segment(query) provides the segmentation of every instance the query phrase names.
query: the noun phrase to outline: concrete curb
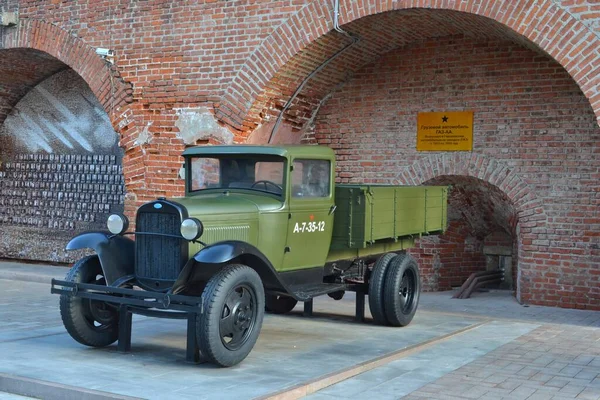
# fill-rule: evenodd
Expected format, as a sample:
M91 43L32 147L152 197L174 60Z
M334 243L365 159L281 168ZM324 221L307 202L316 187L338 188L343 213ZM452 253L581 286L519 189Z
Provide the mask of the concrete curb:
M39 264L29 264L6 261L0 261L0 279L50 284L51 279L62 279L67 273L69 269L68 267L61 267Z
M4 271L0 270L0 279L21 281L28 282L50 284L52 279L59 279L64 277L55 276L39 275L35 274L21 273L10 271Z
M138 400L142 398L127 396L100 391L87 389L51 382L24 377L8 374L0 373L0 390L9 393L48 400Z

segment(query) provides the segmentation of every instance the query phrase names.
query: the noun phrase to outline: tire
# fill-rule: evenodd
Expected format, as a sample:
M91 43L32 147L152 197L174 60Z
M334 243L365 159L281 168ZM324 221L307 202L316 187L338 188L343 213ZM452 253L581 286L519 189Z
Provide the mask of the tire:
M118 338L119 331L118 326L119 318L118 311L104 302L75 297L64 294L60 296L60 312L63 323L70 336L78 342L84 345L94 347L105 347L115 342ZM98 257L94 255L85 257L76 262L67 275L65 280L70 282L83 283L106 284Z
M368 297L369 301L369 306L374 322L379 325L388 325L388 324L384 308L384 289L387 272L391 261L397 256L395 253L386 253L377 260L373 268L369 282L369 293Z
M291 311L297 305L298 301L291 297L271 294L267 294L265 297L266 307L266 311L275 314L285 314Z
M239 264L231 264L222 269L210 279L202 295L202 304L203 312L197 319L197 337L200 350L207 360L222 367L227 367L235 365L245 359L255 345L262 326L265 307L265 296L262 282L258 274L250 267Z
M394 259L388 269L384 291L384 307L386 316L389 324L396 327L408 325L412 320L417 310L420 294L420 280L417 262L412 256L405 254Z

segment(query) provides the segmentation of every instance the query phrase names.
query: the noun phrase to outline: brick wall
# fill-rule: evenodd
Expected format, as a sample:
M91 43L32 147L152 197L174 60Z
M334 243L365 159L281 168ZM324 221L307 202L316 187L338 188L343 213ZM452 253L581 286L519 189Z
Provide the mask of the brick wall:
M469 226L462 220L454 220L449 223L447 231L441 235L419 239L415 248L408 252L418 260L422 280L423 290L428 291L448 290L461 285L472 273L486 270L486 261L483 251L483 240L474 236Z
M335 148L338 158L338 179L343 182L422 183L440 175L472 175L500 189L516 210L516 220L510 222L511 215L494 213L501 206L496 202L482 203L475 208L481 215L478 221L491 221L498 225L515 226L519 241L518 294L523 302L584 308L599 308L600 254L598 236L600 221L597 193L600 189L598 147L600 132L589 104L569 75L552 59L511 43L495 41L479 42L466 38L453 38L415 44L392 52L360 71L321 106L313 133L307 137ZM418 111L471 110L475 112L473 153L456 154L419 153L415 151L416 116ZM526 182L526 187L518 187L518 181Z
M3 0L1 4L4 11L18 11L21 22L17 28L0 28L1 47L33 48L47 52L82 75L106 109L123 140L128 210L153 196L181 194L182 184L172 178L181 160L177 155L183 147L177 125L179 109L204 107L219 118L218 122L236 134L236 141L241 142L279 108L307 74L348 42L342 35L331 33L332 3L316 0L256 1L236 2L214 1L208 2L184 1L175 3L159 0L132 3L121 0L97 2L74 2ZM489 38L503 37L527 47L540 48L556 57L573 75L587 97L600 109L600 96L596 92L598 75L593 69L597 61L594 42L597 37L595 28L582 23L577 3L542 0L520 4L516 7L500 7L501 2L486 2L407 0L385 3L375 0L341 1L341 24L363 36L361 44L322 72L306 88L288 114L289 120L299 128L313 118L323 98L354 71L397 46L426 38L461 34ZM115 65L108 67L93 53L94 46L116 50ZM28 64L23 70L34 70L37 64ZM595 21L593 14L587 13L587 21ZM2 70L0 76L7 76L7 70Z
M411 254L417 258L421 267L424 290L447 290L461 285L471 273L488 270L485 248L495 246L513 248L513 239L516 228L516 210L509 198L498 188L482 180L470 176L452 175L442 175L423 183L430 185L439 185L450 186L448 223L448 230L443 235L422 238L417 240L415 248L410 250ZM517 271L517 253L514 257L513 273ZM511 288L510 283L503 287Z
M596 32L600 31L600 4L594 1L576 0L559 0L558 3L570 14L575 18L579 20Z

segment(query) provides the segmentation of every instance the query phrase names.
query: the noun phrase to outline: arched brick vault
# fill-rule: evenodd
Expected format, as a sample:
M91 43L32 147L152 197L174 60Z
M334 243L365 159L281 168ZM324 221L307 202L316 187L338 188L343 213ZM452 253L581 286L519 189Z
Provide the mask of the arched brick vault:
M536 238L534 231L546 231L548 219L541 200L535 194L523 179L501 162L484 155L472 153L445 153L443 154L432 154L417 161L400 172L394 183L401 185L418 185L435 181L437 177L452 176L464 176L476 178L493 186L503 193L514 207L518 219L515 233L518 245L518 272L516 296L519 301L526 301L532 288L530 280L521 278L522 274L527 275L531 273L532 261L536 256L536 252L528 247ZM510 230L505 228L508 233L513 234Z
M344 74L357 69L395 47L424 37L417 32L427 32L421 13L433 11L441 12L445 10L447 16L458 20L458 30L439 31L438 36L457 34L468 32L495 36L499 34L522 45L542 51L552 57L567 70L589 100L600 124L600 55L597 51L598 37L591 29L551 0L520 2L510 8L502 1L454 0L404 0L383 2L379 0L341 0L341 22L344 28L371 38L343 57L316 77L303 92L297 102L296 111L292 108L290 121L302 125L293 119L310 119L310 110L318 107L319 100L345 79ZM328 2L314 1L308 4L281 26L252 53L233 80L216 111L216 115L224 122L241 131L251 131L263 121L269 107L280 108L305 76L345 44L347 40L332 31L332 7ZM400 23L417 27L398 41L384 31L386 24L383 20L378 29L361 30L359 19L370 16L383 17L386 13L404 16ZM432 28L449 28L438 20ZM409 13L416 13L415 18L411 23ZM373 44L378 44L376 48L367 49Z
M91 47L82 40L57 26L41 20L31 19L21 19L16 27L0 28L0 88L3 94L0 98L0 124L2 124L12 108L35 86L52 75L66 68L71 68L84 79L107 113L114 128L121 137L121 146L128 150L132 147L129 139L137 129L134 117L132 89L131 85L123 80L115 66L109 64L95 53L95 49ZM129 192L137 187L135 183L143 179L143 168L138 166L140 155L130 151L123 158L123 167L127 177L126 185ZM131 213L135 202L126 201L126 211Z
M547 220L542 201L536 197L530 186L520 177L504 164L490 157L481 154L458 152L454 153L434 154L422 158L400 172L394 183L398 185L420 185L439 176L446 175L468 176L477 178L496 187L505 194L515 207L521 223L527 223L533 220L539 223L538 227L543 227Z
M118 71L96 54L94 49L75 36L55 25L40 20L22 19L17 26L0 30L0 52L3 56L2 69L0 76L0 84L3 88L5 104L0 104L0 124L4 121L8 111L30 90L42 81L62 69L70 67L85 80L111 119L115 129L119 130L120 117L118 111L132 101L132 87L122 80ZM12 61L19 67L16 71L10 71Z

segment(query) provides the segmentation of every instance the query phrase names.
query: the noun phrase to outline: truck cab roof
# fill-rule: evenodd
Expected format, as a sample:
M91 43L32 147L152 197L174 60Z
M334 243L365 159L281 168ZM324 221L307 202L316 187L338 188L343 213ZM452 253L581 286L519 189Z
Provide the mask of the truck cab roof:
M199 146L191 147L185 150L182 155L185 157L192 156L240 155L268 155L279 156L287 158L327 159L332 160L336 157L331 148L325 146L307 145L287 145L281 146L259 145L217 145L215 146Z

